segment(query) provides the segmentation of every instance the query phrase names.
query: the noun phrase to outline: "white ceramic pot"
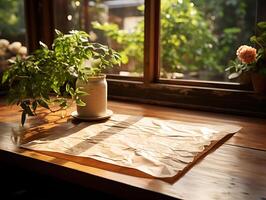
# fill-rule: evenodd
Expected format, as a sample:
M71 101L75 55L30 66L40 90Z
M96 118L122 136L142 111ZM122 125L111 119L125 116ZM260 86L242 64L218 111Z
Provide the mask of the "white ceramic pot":
M107 85L106 76L105 75L101 75L97 76L88 78L88 82L87 83L79 81L77 81L76 86L78 87L82 87L84 88L82 90L87 92L89 94L81 97L81 100L86 103L86 106L77 106L77 113L79 117L92 118L96 118L101 117L106 115L107 109Z

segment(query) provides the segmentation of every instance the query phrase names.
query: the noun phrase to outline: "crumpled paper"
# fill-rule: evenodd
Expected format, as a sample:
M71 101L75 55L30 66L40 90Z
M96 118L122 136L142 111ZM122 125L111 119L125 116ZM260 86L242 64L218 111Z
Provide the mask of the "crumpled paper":
M183 170L187 165L193 161L197 155L205 150L213 141L217 141L225 137L226 135L235 133L239 131L242 127L225 124L213 124L191 123L179 121L162 120L157 118L136 116L115 114L108 121L94 124L84 122L78 125L81 128L73 128L64 133L57 133L41 139L32 141L20 146L32 150L56 152L76 156L87 157L112 164L136 169L156 177L162 178L175 176L179 172Z

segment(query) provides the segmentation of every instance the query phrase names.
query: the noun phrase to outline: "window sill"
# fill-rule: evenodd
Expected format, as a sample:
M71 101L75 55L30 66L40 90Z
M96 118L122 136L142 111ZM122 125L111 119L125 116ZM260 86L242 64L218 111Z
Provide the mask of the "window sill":
M235 89L228 89L180 85L174 85L159 83L155 83L147 85L137 81L125 81L109 79L108 82L108 91L110 99L124 100L168 106L180 108L193 109L208 111L228 113L260 117L266 117L266 96L257 94L252 91L239 90Z

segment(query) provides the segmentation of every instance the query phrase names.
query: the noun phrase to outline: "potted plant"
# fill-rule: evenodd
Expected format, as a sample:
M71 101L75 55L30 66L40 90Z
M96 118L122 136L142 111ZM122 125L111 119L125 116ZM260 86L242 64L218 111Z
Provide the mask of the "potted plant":
M250 74L251 79L253 86L255 92L260 93L265 93L266 91L266 22L260 22L257 24L258 30L258 34L250 38L250 41L256 45L256 48L250 46L244 45L242 45L238 48L236 53L237 57L235 61L231 61L231 65L225 70L230 72L230 75L227 77L230 79L236 78L245 75Z
M120 55L112 49L99 43L93 43L89 41L89 36L86 32L73 30L67 34L62 33L56 29L56 37L50 50L44 43L40 42L41 48L33 52L33 54L25 58L17 57L12 63L11 67L3 73L2 83L8 82L9 86L8 99L8 103L20 105L22 109L21 122L22 126L25 122L27 116L32 116L36 115L36 110L39 105L52 111L55 111L50 108L51 103L59 105L59 109L64 109L68 107L69 103L69 96L80 107L91 106L93 105L88 105L82 100L86 100L85 96L90 96L92 88L90 86L90 91L86 91L79 85L76 86L76 82L89 83L89 80L93 77L105 77L102 73L103 69L110 67L116 64L120 64ZM90 65L86 64L88 60L93 60L94 64ZM95 100L94 105L101 101L99 101ZM92 116L88 112L87 116ZM104 89L102 92L106 92ZM53 96L56 98L51 98Z
M85 81L83 80L78 79L76 85L79 88L83 88L83 91L85 91L90 95L82 95L80 98L83 103L84 101L84 104L77 104L77 111L72 112L72 116L79 119L90 120L94 120L103 119L108 117L112 115L112 111L107 109L107 86L106 75L104 74L98 73L101 71L97 71L99 72L94 73L89 76L87 76ZM94 69L100 69L101 60L99 59L89 59L91 60L86 60L86 61L83 65L90 67Z

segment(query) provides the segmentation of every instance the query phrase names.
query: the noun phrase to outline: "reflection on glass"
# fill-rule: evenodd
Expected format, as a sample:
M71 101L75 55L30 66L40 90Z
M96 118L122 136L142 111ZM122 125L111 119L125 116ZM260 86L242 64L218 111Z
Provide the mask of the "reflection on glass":
M249 44L249 36L253 34L255 19L255 4L253 0L190 0L161 0L161 77L171 79L189 79L219 81L228 81L225 71L229 61L235 58L235 54L237 47L241 44Z
M142 76L143 72L144 25L144 0L128 0L126 1L120 0L54 0L55 18L55 27L63 32L67 32L73 29L83 30L90 34L90 38L92 42L97 42L108 45L121 53L123 62L122 67L116 67L105 72L111 74L117 74L127 76Z
M10 1L4 0L0 0L0 81L1 79L3 70L4 70L10 66L8 59L14 59L18 55L22 56L26 56L27 52L27 49L25 45L26 39L25 35L26 33L25 29L24 14L24 5L22 0L14 0ZM1 84L0 90L1 92L3 86Z

